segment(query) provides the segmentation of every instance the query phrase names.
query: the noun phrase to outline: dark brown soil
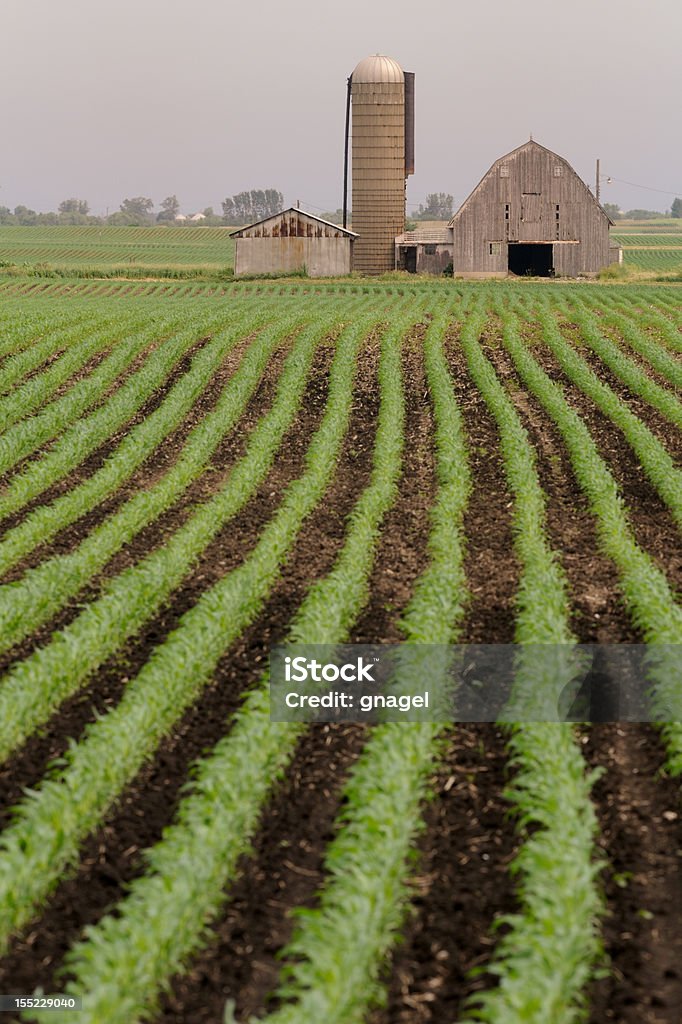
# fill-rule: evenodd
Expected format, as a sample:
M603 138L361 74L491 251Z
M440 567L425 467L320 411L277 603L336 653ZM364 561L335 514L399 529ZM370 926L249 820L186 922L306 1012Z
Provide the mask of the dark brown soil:
M433 419L424 372L422 339L426 329L425 325L417 325L410 338L406 340L402 363L406 405L406 442L403 459L403 470L398 497L383 523L381 542L369 583L369 603L353 629L351 643L399 643L404 639L398 627L399 618L409 602L415 580L425 570L428 558L429 513L433 503L436 489L434 454Z
M675 589L682 590L682 553L677 527L668 508L648 480L640 463L621 432L609 419L598 410L592 401L570 382L549 350L543 347L534 347L533 355L548 375L563 387L565 399L585 422L603 458L616 481L623 496L632 528L638 543L653 559ZM668 430L673 433L674 429L671 425Z
M211 542L188 577L174 593L167 604L122 651L111 657L98 671L97 677L65 703L44 730L30 738L20 752L0 769L0 808L9 808L19 798L22 787L34 785L40 778L48 762L63 753L68 737L75 738L96 715L106 713L118 700L126 684L141 669L153 647L162 641L179 623L181 617L212 584L241 563L257 541L264 525L277 508L286 485L301 472L307 444L322 415L326 398L328 366L332 350L320 349L307 387L304 408L286 438L276 465L246 507ZM244 418L232 440L221 447L221 457L225 471L230 459L236 460L242 453L248 431ZM126 548L119 572L135 562L150 549L135 542ZM260 395L254 398L246 417L255 419L271 397L270 388L263 384ZM179 510L177 526L185 522L185 511ZM210 478L217 489L219 482L213 473ZM6 812L0 809L0 826ZM87 590L97 596L96 586ZM173 530L169 521L167 528L169 535ZM48 634L54 627L54 622L47 630Z
M190 433L215 406L222 392L237 368L249 340L245 338L231 350L179 427L164 439L149 457L117 491L79 519L62 530L50 541L40 546L2 577L2 583L21 577L26 570L43 562L52 556L65 554L75 549L82 540L108 517L118 511L125 502L141 490L148 490L166 474L178 457ZM121 435L116 440L110 439L64 479L32 503L32 507L45 505L75 488L96 473L119 445ZM127 433L151 414L145 407L126 428ZM179 365L174 372L174 381L169 380L163 388L167 393L180 378L182 369ZM17 522L25 518L27 510L23 510L14 517ZM184 370L189 370L192 360L183 360ZM281 371L280 360L275 357L276 370Z
M519 910L507 867L517 852L518 839L506 816L510 806L501 794L507 781L505 740L499 729L493 724L461 724L449 731L445 753L432 784L433 797L425 811L426 830L419 844L419 872L412 880L412 912L404 928L404 939L395 952L390 968L387 1005L371 1014L370 1024L451 1024L461 1016L463 999L495 983L493 977L485 973L473 978L469 972L488 963L498 937L489 930L497 916Z
M216 924L213 940L188 975L175 978L172 995L165 1001L161 1021L210 1021L219 1019L226 997L235 999L239 1020L264 1009L269 994L276 986L279 966L275 956L291 937L293 922L288 911L294 906L315 906L317 891L324 879L324 856L340 806L342 784L366 737L361 726L314 726L304 739L304 748L321 775L308 783L313 792L294 816L287 804L292 798L289 778L271 802L255 845L256 859L245 861L244 873L223 919ZM403 351L403 371L406 382L406 434L408 439L397 499L383 524L370 581L368 605L350 634L351 643L400 642L397 620L411 599L414 581L426 564L430 505L434 494L432 417L425 386L421 340L425 327L417 324ZM326 770L329 743L338 743L339 735L347 737L341 748L334 746L335 760L344 759L345 769L341 777ZM291 851L282 868L280 832L273 830L271 818L292 820L295 831L292 839L289 828L284 829L284 846ZM306 859L295 853L302 844Z
M603 873L608 912L603 924L604 941L611 968L609 976L592 984L590 995L591 1009L590 1024L679 1024L682 1013L682 835L680 824L679 781L658 776L664 757L659 736L654 727L647 724L617 723L593 725L584 738L588 763L608 769L593 789L600 826L599 843L610 863Z
M587 499L576 481L567 452L557 428L539 404L521 384L511 359L498 338L489 338L485 350L516 409L535 449L538 476L547 500L547 529L552 548L558 554L568 582L572 630L581 643L641 643L642 639L637 629L631 624L624 605L617 572L612 562L600 552L594 521Z
M271 645L282 639L292 616L314 580L329 569L342 540L347 516L369 474L376 407L375 387L376 353L367 348L360 372L353 420L331 489L304 529L264 610L219 664L210 685L121 798L108 823L86 842L76 876L62 882L47 908L28 934L16 940L8 956L0 964L0 988L9 985L29 992L37 983L52 991L62 986L54 974L63 956L85 925L97 921L124 893L125 885L143 869L139 852L159 840L164 827L172 821L191 764L229 731L229 719L240 703L240 695L259 678ZM314 424L320 420L327 383L317 379L316 386L324 392L316 404L308 395L308 427L301 422L283 449L278 468L282 484L302 470L302 460ZM166 632L176 625L180 615L197 597L191 592L175 598L165 618L127 654L131 664L125 675L131 676ZM116 701L125 682L121 667L111 664L84 701L86 721L92 719L91 701L98 707ZM250 526L251 533L234 529L223 537L225 559L239 561L258 536L263 526L259 516ZM72 728L62 720L54 722L53 737L60 747ZM201 591L208 583L200 567L192 577ZM281 486L273 493L262 494L261 499L272 498L275 507L281 498ZM4 798L12 800L17 789L14 776ZM44 763L25 767L39 777L43 767ZM218 576L228 570L220 565Z
M125 434L152 414L160 405L165 398L168 390L183 376L188 372L194 355L209 342L209 336L197 340L185 354L174 366L165 380L148 398L126 424L120 430L87 456L76 468L28 503L18 512L3 519L1 535L18 523L34 508L48 503L61 494L71 490L101 467L107 457ZM47 446L34 453L15 467L0 480L0 487L4 486L27 468L28 464L39 458L54 443L50 441ZM134 371L131 366L126 373L110 390L116 390ZM105 399L103 398L87 412L91 416L96 409ZM138 358L146 358L151 348L156 346L150 346Z
M520 567L513 548L512 518L513 498L507 486L499 445L499 436L496 424L481 395L469 376L466 359L458 343L457 335L452 335L449 342L449 361L455 394L463 416L472 482L472 492L464 518L464 534L467 548L465 567L470 603L467 615L460 632L459 642L471 644L505 644L514 642L515 607L514 601L519 579Z
M628 388L587 345L582 344L578 353L603 384L608 386L631 412L645 424L679 464L682 459L682 436L679 430L660 412ZM561 331L569 342L581 337L579 324L560 323ZM651 367L646 367L647 377L674 395L674 387L659 377Z
M507 868L518 847L517 835L504 818L510 807L501 794L505 784L506 745L502 732L490 723L454 725L446 734L446 751L432 785L433 798L425 810L425 829L418 844L418 873L412 880L413 908L387 971L388 995L386 1006L372 1013L371 1024L448 1024L457 1019L463 998L495 981L486 973L472 980L468 972L489 960L495 940L489 933L495 916L517 909L514 889ZM474 489L463 521L468 550L465 565L470 602L458 639L463 643L509 643L513 642L514 598L518 583L519 566L512 549L511 494L507 491L495 423L468 375L466 363L454 330L447 343L454 390L463 415Z
M223 915L211 929L210 943L193 961L189 972L174 979L170 993L164 998L155 1024L210 1024L221 1020L225 1002L229 997L235 1001L239 1021L263 1010L269 994L276 988L281 964L276 956L291 938L294 923L290 913L293 907L314 907L318 891L324 880L324 854L336 831L335 823L344 784L366 738L366 728L357 724L321 724L312 725L300 742L283 782L275 788L264 811L251 856L242 858L240 877L230 889L230 900Z

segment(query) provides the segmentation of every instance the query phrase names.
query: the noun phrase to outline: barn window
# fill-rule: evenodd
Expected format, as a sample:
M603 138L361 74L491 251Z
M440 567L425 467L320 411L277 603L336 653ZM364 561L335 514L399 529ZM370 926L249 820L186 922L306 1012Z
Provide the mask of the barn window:
M510 216L510 204L505 204L505 220L509 222Z
M492 256L497 256L501 255L501 241L494 241L489 243L489 254Z
M554 168L553 173L555 177L559 177L562 176L562 167L559 165L555 165Z
M509 169L508 165L501 165L500 170L500 177L509 177Z
M436 244L425 244L424 249L425 255L432 255L430 256L436 255Z

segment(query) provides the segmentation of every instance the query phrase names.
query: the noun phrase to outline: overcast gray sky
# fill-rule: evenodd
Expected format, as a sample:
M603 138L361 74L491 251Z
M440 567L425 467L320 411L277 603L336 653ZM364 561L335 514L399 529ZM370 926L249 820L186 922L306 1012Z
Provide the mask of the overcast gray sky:
M416 74L416 173L409 181L408 210L434 191L452 192L458 206L494 160L532 136L564 157L592 185L598 156L603 174L619 180L602 187L602 201L663 210L682 192L682 3L678 0L468 0L351 0L332 5L310 0L239 0L0 0L2 127L0 155L0 204L49 210L68 196L88 199L94 212L114 211L126 196L148 195L157 203L176 192L184 212L193 212L244 189L273 187L315 212L341 206L345 82L358 60L382 51ZM661 192L632 187L620 181L648 186Z

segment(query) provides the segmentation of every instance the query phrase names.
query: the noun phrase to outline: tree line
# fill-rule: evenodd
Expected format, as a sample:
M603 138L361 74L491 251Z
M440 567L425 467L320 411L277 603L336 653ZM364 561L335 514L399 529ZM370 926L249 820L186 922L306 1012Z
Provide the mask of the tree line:
M117 211L105 217L91 214L88 200L77 198L64 199L59 205L57 211L40 213L24 205L17 205L12 211L9 207L0 205L0 225L43 226L72 225L148 226L155 223L181 226L185 224L211 226L238 226L254 222L276 214L282 210L284 201L283 193L275 189L243 191L227 198L221 202L222 213L216 213L212 207L207 207L191 217L183 217L180 213L181 205L176 195L167 196L160 204L157 213L152 198L139 196L124 199Z
M283 193L273 188L263 190L257 189L243 191L226 198L221 203L222 213L216 213L211 205L189 217L182 217L180 203L176 195L167 196L160 204L156 213L153 199L141 196L124 199L118 210L106 217L92 215L87 199L71 198L62 201L55 212L39 213L23 205L16 206L13 210L0 204L0 225L89 225L148 226L155 223L172 225L239 226L256 222L278 213L283 209L284 201ZM454 204L452 195L441 192L428 194L425 202L410 213L411 220L448 220L452 217ZM682 198L676 198L667 212L638 209L623 211L615 203L604 203L604 210L613 221L624 219L645 220L669 216L682 219ZM323 218L337 224L342 222L342 209L321 214Z

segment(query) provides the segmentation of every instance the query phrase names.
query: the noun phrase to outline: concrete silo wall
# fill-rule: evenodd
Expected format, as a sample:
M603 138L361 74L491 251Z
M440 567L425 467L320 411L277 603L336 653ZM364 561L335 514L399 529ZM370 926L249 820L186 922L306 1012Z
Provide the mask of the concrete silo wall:
M395 237L405 230L405 82L358 82L352 80L352 229L359 236L354 243L353 268L361 273L378 274L394 269Z

